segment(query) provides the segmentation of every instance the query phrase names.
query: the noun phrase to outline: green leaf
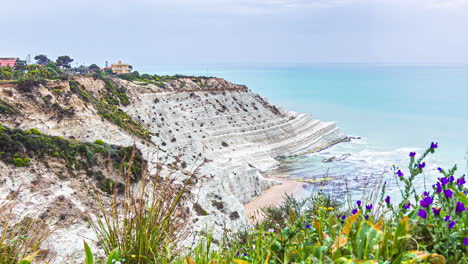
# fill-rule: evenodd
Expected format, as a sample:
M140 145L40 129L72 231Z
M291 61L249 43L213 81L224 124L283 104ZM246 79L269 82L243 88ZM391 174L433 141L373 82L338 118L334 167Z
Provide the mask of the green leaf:
M88 244L84 241L85 257L85 264L94 264L93 254Z

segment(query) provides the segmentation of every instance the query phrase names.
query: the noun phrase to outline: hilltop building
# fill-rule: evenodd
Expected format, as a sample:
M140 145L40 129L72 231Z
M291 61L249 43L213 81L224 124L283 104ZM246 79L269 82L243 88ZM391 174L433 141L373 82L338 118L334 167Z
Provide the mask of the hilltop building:
M18 58L0 58L0 68L9 67L13 68L15 67L17 62L20 59Z
M125 64L121 62L123 61L120 61L116 64L112 64L111 67L113 73L116 74L123 74L130 73L132 66L129 64Z

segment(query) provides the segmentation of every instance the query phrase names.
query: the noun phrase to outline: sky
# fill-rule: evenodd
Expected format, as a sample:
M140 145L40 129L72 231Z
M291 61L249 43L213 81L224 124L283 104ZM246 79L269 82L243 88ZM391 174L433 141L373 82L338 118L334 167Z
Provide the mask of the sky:
M78 63L103 65L105 61L113 62L120 60L139 65L256 64L305 63L374 63L423 64L468 63L468 0L111 0L0 0L0 23L2 30L0 37L0 57L45 54L52 58L62 55L70 55Z

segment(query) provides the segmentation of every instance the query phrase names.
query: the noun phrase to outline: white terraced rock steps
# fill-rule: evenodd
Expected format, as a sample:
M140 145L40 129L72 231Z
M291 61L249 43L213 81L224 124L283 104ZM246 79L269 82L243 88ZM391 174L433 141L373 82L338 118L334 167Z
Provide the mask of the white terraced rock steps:
M36 128L46 134L92 142L99 139L111 144L128 146L136 144L148 161L150 171L154 171L156 164L161 161L173 162L180 153L188 171L197 162L204 159L210 160L200 170L201 178L191 191L192 195L189 207L197 203L209 214L200 216L193 210L191 227L195 230L214 228L216 238L220 238L222 227L233 228L248 224L243 205L277 182L262 176L269 170L278 165L275 157L283 155L296 155L319 150L346 138L333 123L314 120L311 115L292 112L271 104L242 85L236 85L219 78L180 78L157 85L113 79L116 84L126 89L131 104L120 108L152 134L153 145L129 133L98 115L97 109L70 91L69 83L57 81L35 88L36 100L17 92L13 84L0 84L1 99L15 105L21 105L22 115L14 117L3 116L1 121L4 125L26 129ZM80 211L90 210L92 202L87 188L89 179L84 175L67 175L62 163L49 160L49 167L34 162L30 168L15 168L0 161L0 175L10 175L0 182L0 197L22 185L40 186L26 190L20 198L25 208L35 209L44 204L52 204L58 199L67 201L73 209L69 214L78 215ZM92 240L94 236L88 225L78 219L78 223L58 230L48 244L50 254L57 256L55 263L82 263L82 239ZM50 102L65 108L71 105L76 113L71 117L59 118L52 112L41 107L41 98L50 97ZM74 77L88 93L98 95L105 85L103 81L89 77ZM53 92L54 88L62 89L62 96Z

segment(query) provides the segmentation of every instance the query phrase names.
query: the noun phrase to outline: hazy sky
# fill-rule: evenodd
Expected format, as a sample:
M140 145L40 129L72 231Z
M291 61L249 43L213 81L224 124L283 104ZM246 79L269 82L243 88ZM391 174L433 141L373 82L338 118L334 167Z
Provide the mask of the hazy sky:
M78 62L102 64L106 61L124 60L138 65L159 64L260 63L370 62L393 63L468 63L468 0L111 0L0 0L0 23L2 29L0 45L0 57L33 55L43 53L53 57L66 54L72 56Z

